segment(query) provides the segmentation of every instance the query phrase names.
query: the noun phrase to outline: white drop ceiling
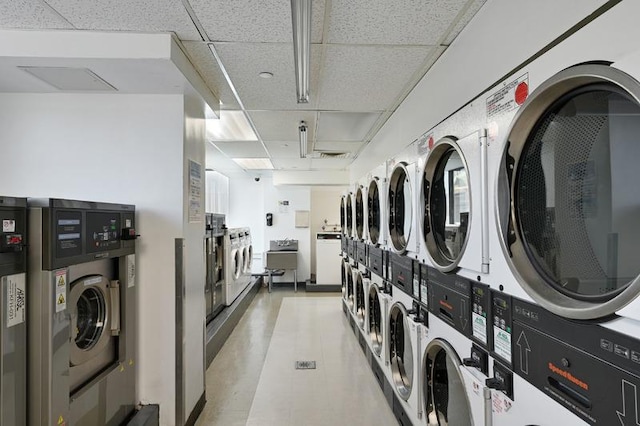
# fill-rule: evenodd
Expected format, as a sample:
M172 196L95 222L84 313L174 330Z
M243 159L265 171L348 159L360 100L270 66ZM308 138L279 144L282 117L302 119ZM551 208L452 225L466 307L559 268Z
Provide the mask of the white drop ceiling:
M270 158L275 170L344 170L372 138L405 97L487 0L313 0L310 84L310 103L297 105L296 98L290 0L0 0L0 29L95 30L137 32L172 32L180 39L186 53L211 91L219 96L222 110L236 112L248 118L257 134L257 141L238 140L210 141L207 150L207 167L225 171L240 170L232 158ZM7 72L15 82L0 79L0 91L51 91L40 82L19 81L18 66L30 64L14 61L0 64ZM308 125L309 157L300 159L297 127L301 120ZM265 71L274 74L270 79L261 78L258 74ZM343 158L325 158L332 153L344 153ZM100 70L89 67L94 72L100 77ZM118 82L108 82L118 89Z

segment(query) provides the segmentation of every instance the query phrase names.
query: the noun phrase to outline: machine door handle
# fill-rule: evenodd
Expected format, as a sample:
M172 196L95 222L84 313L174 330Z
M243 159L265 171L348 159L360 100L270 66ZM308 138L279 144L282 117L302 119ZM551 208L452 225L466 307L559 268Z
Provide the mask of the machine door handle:
M112 336L118 336L120 333L120 284L119 280L112 280L109 285L109 289L111 302L111 313L110 311L111 320L110 318L111 332Z

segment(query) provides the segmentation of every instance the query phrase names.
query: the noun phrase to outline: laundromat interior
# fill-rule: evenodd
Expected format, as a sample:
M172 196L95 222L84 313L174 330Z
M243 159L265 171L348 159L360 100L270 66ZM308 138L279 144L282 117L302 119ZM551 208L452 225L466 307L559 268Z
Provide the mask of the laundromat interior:
M304 425L505 426L640 425L640 187L637 176L640 152L640 2L629 0L369 0L0 0L0 286L0 426Z

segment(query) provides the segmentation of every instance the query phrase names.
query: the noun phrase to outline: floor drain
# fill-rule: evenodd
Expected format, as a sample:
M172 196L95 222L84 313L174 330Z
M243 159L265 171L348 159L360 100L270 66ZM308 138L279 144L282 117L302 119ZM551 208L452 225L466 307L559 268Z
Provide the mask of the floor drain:
M296 361L295 363L295 367L297 370L316 369L316 361Z

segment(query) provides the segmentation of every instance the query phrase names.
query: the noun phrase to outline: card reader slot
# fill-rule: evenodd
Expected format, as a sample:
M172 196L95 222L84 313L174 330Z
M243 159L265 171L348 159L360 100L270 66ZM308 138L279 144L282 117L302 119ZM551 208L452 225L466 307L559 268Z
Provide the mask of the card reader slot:
M571 388L563 383L552 377L548 377L548 382L551 387L555 390L570 398L572 400L586 409L591 409L592 404L588 398L579 392Z

